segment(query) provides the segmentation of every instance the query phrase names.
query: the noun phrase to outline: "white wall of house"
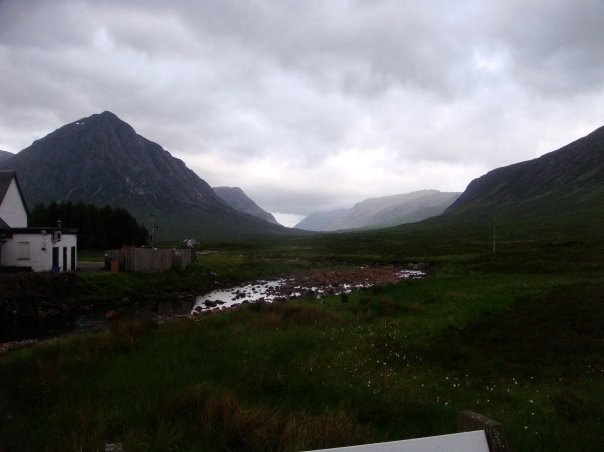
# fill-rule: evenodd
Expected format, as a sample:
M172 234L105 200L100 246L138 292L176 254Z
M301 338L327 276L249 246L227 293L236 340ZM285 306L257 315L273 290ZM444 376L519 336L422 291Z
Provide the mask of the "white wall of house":
M50 230L47 234L37 233L15 233L2 247L0 251L1 260L0 265L5 266L31 267L35 271L50 271L53 267L53 255L56 264L60 271L71 271L77 268L77 234L62 234L60 241L53 242L53 235Z
M0 216L8 225L10 227L16 228L27 227L27 214L15 179L13 178L4 197L0 202Z

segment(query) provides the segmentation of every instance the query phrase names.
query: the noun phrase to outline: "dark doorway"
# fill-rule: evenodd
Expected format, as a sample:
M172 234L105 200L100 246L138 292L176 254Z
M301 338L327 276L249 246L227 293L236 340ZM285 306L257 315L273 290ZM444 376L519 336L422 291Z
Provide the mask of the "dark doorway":
M59 261L59 248L57 247L53 247L52 252L52 270L54 271L58 271L60 270Z
M76 248L77 247L73 246L71 248L71 260L70 267L71 271L75 271L76 269Z
M63 247L63 271L67 271L68 269L67 252L67 247Z

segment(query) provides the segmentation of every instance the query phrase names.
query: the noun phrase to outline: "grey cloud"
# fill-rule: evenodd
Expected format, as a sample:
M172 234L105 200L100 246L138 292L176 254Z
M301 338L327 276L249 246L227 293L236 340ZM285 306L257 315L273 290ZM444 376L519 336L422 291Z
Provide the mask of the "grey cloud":
M353 204L361 200L356 197L336 192L326 194L325 191L314 191L311 186L306 190L285 190L281 187L272 187L272 190L264 190L258 191L252 190L246 191L258 204L270 210L279 212L283 211L298 215L307 215L313 212L331 210L344 207L352 207ZM297 201L292 206L292 199Z
M0 2L0 105L5 117L0 125L0 148L16 151L63 124L102 110L112 110L142 134L189 161L200 155L218 156L221 169L196 167L201 177L211 177L220 185L238 185L233 175L243 165L259 161L288 162L282 186L253 184L254 174L245 175L261 205L272 210L294 213L348 205L365 189L357 162L347 162L337 156L350 155L370 163L374 155L387 156L388 166L379 185L394 192L406 189L436 188L441 179L435 171L425 182L408 175L396 177L400 169L419 165L441 167L440 176L463 167L485 169L533 157L602 124L604 84L604 27L600 26L604 5L601 1L450 1L373 0L309 1L290 0L118 1L6 1ZM333 160L344 166L333 186L305 187L303 181L287 187L286 181L315 174L313 180L328 180L333 174ZM461 190L469 180L461 180L456 186Z
M511 61L510 76L519 78L521 83L529 89L548 96L571 96L588 91L601 92L603 86L604 62L602 55L604 47L604 2L597 0L588 0L581 2L566 0L551 2L541 0L519 1L500 2L489 18L490 34L495 44L506 51Z
M338 88L373 94L381 87L385 88L392 84L411 85L444 92L455 83L455 73L462 71L462 66L468 55L467 45L473 37L451 18L459 13L457 4L453 10L446 2L440 2L437 15L431 2L424 3L392 1L386 2L290 2L278 1L252 2L206 1L201 3L184 2L179 9L170 4L162 3L163 14L169 14L176 26L187 30L185 34L197 38L179 49L189 50L198 43L209 54L216 56L232 53L239 56L261 58L264 64L278 64L286 70L304 72L310 81L320 86L330 83L329 89ZM166 46L156 33L144 40L135 32L122 29L118 34L130 45L146 51L157 51Z

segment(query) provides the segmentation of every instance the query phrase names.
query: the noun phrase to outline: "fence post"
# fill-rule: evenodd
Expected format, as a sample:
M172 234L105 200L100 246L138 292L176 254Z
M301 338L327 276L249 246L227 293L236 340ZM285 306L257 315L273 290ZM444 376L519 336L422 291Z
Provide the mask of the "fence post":
M479 430L484 430L489 448L490 452L509 452L509 448L507 438L502 424L472 411L462 411L458 413L457 423L458 425L458 432L463 432Z

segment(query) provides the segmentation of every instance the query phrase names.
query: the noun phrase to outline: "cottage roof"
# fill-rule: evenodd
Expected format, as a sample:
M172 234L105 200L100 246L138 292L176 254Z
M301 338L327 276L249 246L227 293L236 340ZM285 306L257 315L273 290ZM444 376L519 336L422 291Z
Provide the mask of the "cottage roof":
M12 172L0 172L0 201L3 199L9 187L12 180L15 176L15 171L10 171Z
M25 210L29 213L18 179L15 171L0 171L0 204L1 204L8 190L13 179L15 180L19 194L23 203ZM0 227L5 227L1 225L3 222L0 217Z

